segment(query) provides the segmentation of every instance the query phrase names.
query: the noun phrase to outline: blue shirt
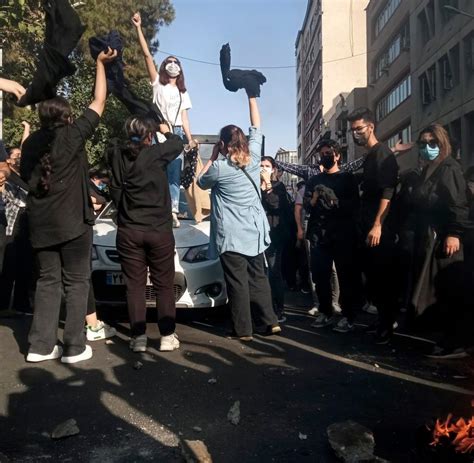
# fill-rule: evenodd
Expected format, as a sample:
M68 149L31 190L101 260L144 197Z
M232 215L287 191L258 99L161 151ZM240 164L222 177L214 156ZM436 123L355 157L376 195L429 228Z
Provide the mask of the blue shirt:
M211 199L212 203L210 235L209 258L214 259L224 252L234 252L249 256L255 256L260 254L270 245L269 226L259 195L250 181L241 169L234 165L227 158L214 161L207 171L197 179L197 185L203 189L211 189ZM259 190L260 184L260 169L262 138L262 132L257 128L252 126L249 130L249 149L252 161L245 168Z

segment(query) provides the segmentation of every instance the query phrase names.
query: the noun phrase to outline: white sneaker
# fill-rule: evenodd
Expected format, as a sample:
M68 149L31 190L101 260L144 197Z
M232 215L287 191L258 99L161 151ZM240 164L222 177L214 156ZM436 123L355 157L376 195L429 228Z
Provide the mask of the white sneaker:
M73 356L63 356L61 357L61 361L62 363L71 364L80 362L92 358L93 354L92 348L88 345L86 345L84 351L80 354Z
M177 214L178 213L174 212L172 213L173 227L174 228L180 228L180 222L177 216Z
M44 355L33 353L28 353L26 359L27 362L38 362L60 358L62 356L63 350L61 346L57 345L55 345L51 353L46 355Z
M362 310L368 313L373 315L377 315L378 313L378 312L377 308L373 305L369 304L371 303L366 303L362 308Z
M175 333L172 334L167 336L162 336L161 339L160 347L159 351L165 352L172 351L177 349L181 346L180 345L177 334Z
M319 311L318 306L314 305L316 306L312 307L309 311L308 309L308 314L312 316L315 316Z
M102 321L98 320L97 324L95 327L88 325L86 328L86 335L88 341L94 341L106 339L110 338L116 335L116 329L108 325Z

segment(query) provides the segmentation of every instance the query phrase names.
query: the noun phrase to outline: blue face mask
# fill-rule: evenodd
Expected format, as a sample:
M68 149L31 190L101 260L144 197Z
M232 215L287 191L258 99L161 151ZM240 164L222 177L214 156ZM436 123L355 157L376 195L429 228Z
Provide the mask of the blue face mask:
M105 189L107 185L104 183L99 183L97 186L97 188L101 191L105 190Z
M431 145L426 145L426 146L419 149L419 152L422 158L428 161L432 161L434 160L439 156L440 150L439 146L431 147L429 146Z

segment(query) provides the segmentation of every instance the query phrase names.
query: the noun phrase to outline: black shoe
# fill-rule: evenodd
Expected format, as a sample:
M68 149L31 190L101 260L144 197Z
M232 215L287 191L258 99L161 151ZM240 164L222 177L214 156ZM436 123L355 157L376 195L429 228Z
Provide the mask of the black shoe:
M365 329L365 332L369 334L373 334L377 333L377 332L379 328L379 324L380 323L376 322L371 324Z
M426 356L430 358L441 359L459 359L468 357L469 355L464 348L444 348L440 346L436 345L433 349L432 353Z
M380 345L385 345L389 343L391 341L392 337L392 332L388 330L381 330L376 333L375 342L375 344Z

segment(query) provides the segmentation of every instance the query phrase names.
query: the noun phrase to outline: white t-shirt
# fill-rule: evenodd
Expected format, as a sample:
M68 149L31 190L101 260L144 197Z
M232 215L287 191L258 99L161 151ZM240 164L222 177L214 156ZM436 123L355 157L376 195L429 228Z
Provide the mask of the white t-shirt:
M181 107L180 104L180 93L177 87L169 84L165 85L160 84L158 75L156 79L152 85L153 89L153 102L157 104L165 119L173 126L181 126L182 122L181 111L192 108L191 100L187 91L181 94Z

